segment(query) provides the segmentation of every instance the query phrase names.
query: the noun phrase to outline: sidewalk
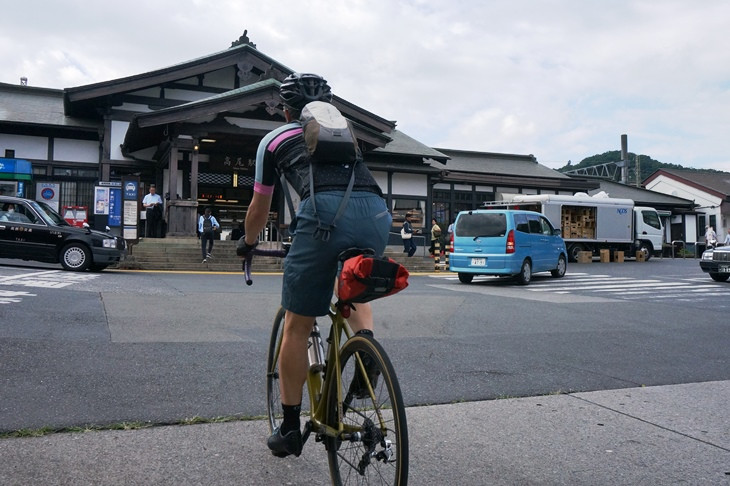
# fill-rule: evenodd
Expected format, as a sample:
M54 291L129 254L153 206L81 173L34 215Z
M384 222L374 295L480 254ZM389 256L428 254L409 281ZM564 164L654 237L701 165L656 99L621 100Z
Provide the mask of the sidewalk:
M725 381L441 405L408 409L410 444L410 483L417 485L605 485L667 484L710 485L730 485L730 381ZM0 440L0 485L56 484L73 485L139 484L190 485L329 485L326 454L322 445L309 442L300 458L277 459L270 455L264 443L268 430L265 420L245 422L161 427L139 430L56 434L43 437Z

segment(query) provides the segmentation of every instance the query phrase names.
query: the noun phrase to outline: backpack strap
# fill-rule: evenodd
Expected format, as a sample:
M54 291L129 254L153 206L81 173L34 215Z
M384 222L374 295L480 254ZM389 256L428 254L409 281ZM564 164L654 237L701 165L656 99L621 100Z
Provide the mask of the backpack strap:
M344 211L351 194L354 185L355 175L355 164L359 163L358 159L351 164L350 178L347 188L337 211L332 221L328 225L323 225L316 210L314 185L313 168L312 163L310 158L310 171L309 175L310 187L310 197L314 214L317 219L318 224L313 236L314 239L322 239L323 243L329 241L332 229L336 228L336 222Z
M290 228L295 225L296 218L296 214L291 195L289 189L287 180L283 171L279 171L277 167L280 177L280 183L285 196L286 200L292 220L290 226Z

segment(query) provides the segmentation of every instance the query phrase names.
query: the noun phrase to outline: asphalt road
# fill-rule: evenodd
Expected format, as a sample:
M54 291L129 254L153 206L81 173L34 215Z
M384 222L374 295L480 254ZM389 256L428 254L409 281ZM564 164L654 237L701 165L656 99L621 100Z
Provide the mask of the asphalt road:
M376 336L391 355L409 406L712 381L730 380L729 283L715 283L700 271L697 260L654 259L644 263L570 265L564 280L539 275L527 288L494 277L465 286L448 274L412 276L410 287L401 294L376 302ZM0 432L46 427L57 428L125 422L175 423L195 417L263 416L264 410L264 366L269 329L278 301L281 276L256 275L253 287L246 287L241 276L226 274L182 274L109 271L79 274L63 272L52 266L0 261Z

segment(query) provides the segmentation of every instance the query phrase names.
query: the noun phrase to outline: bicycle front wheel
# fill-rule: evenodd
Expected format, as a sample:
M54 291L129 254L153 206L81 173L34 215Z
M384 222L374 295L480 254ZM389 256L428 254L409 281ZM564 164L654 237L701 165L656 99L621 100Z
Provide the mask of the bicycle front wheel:
M327 408L329 425L337 427L340 422L345 426L345 436L325 438L332 480L335 485L363 484L406 485L408 474L408 440L406 415L401 392L393 366L381 345L371 338L358 335L347 341L341 351L342 380L333 380L329 391ZM342 402L338 401L337 387L340 387Z
M268 351L266 383L267 408L270 430L272 434L277 426L278 427L283 418L283 414L279 384L279 355L284 324L285 309L280 308L274 320L272 328Z

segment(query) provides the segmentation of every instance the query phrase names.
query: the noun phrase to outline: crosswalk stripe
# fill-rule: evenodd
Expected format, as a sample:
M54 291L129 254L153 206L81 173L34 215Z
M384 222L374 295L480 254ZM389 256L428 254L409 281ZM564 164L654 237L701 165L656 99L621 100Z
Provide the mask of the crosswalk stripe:
M537 279L524 289L530 292L546 294L552 293L561 295L570 294L602 294L611 295L626 300L646 299L648 294L654 299L696 300L699 294L709 297L724 296L728 295L725 283L708 283L707 278L679 278L675 281L669 281L649 278L617 277L602 274L598 275L583 273L572 273L561 279L544 280ZM431 277L449 280L458 280L456 274L444 274ZM475 276L473 282L496 280L494 276Z

